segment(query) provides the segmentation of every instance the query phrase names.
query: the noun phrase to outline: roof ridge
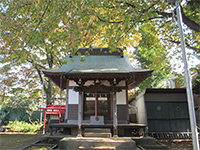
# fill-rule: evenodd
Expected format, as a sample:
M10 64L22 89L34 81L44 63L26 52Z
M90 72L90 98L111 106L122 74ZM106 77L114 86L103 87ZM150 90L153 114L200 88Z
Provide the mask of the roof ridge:
M120 48L116 48L116 51L111 52L110 50L111 50L110 48L102 47L103 48L99 47L95 47L97 48L79 48L77 52L76 51L74 55L73 52L71 52L70 57L73 57L73 55L77 56L78 55L112 55L110 56L114 55L117 55L123 57L123 50Z

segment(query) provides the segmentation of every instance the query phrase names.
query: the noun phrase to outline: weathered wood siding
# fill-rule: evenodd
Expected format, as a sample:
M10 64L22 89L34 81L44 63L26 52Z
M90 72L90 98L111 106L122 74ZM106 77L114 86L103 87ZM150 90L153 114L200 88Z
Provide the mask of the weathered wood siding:
M128 109L127 111L127 106L125 105L117 105L117 117L118 121L127 121L127 113Z
M68 109L68 119L71 120L78 120L78 104L69 104Z

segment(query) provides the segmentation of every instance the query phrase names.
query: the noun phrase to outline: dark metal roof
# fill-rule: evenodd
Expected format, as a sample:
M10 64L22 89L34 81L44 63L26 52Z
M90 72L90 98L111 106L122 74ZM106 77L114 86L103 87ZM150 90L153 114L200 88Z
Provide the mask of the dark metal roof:
M130 62L128 57L126 56L122 57L118 56L107 56L109 55L103 56L104 55L99 56L95 55L89 56L87 57L83 55L84 56L73 56L71 59L70 56L67 56L66 61L67 59L67 65L64 65L60 68L59 69L47 70L44 71L45 74L51 73L55 73L71 74L89 74L87 73L93 74L97 73L99 74L104 73L102 74L109 73L119 74L123 73L140 72L148 72L153 70L139 69L133 68L133 67ZM81 59L85 61L81 63ZM75 60L75 62L72 62L72 59Z
M79 55L79 54L83 55L87 55L89 52L90 56L93 55L114 55L123 56L123 50L121 48L117 48L114 52L113 50L111 54L110 51L110 49L108 48L92 48L94 49L88 48L79 48L77 52L76 51L74 55Z
M132 66L127 56L123 56L123 53L120 51L113 54L108 54L104 55L105 51L110 50L108 49L103 49L100 53L98 48L97 50L93 51L93 54L87 57L84 53L87 49L82 49L81 54L83 55L79 56L78 55L72 56L70 56L70 55L66 57L67 63L67 64L58 69L48 70L43 71L45 75L46 76L50 77L59 87L60 85L60 75L65 76L62 80L63 84L62 85L64 90L65 86L65 81L63 80L70 79L80 78L95 79L111 79L113 78L126 79L129 86L132 88L143 81L145 79L149 76L150 76L153 71L154 70L141 69L137 69Z

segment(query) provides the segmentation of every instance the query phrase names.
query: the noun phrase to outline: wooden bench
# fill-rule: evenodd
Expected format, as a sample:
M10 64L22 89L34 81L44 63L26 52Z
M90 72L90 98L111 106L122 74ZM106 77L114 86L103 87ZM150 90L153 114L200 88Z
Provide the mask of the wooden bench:
M11 129L11 127L7 126L1 126L2 129L4 129L4 132L7 132L7 129Z

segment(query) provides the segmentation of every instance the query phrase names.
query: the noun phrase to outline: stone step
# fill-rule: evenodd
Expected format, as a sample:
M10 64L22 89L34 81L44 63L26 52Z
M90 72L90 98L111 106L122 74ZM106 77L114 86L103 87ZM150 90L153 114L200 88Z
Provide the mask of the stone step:
M140 146L140 149L145 150L162 150L160 149L165 150L163 149L167 150L168 149L167 146L161 143L156 142L156 139L151 137L145 137L141 139L134 139L134 140L136 143L139 148Z
M134 139L134 141L135 141L137 145L156 145L157 143L155 138L151 137L143 137L145 138L138 139Z
M144 145L140 146L142 145L137 145L140 149L149 150L170 150L166 147L168 146L158 145Z
M52 147L58 144L53 144L41 143L37 143L32 145L33 146L39 146L48 147Z
M88 133L84 133L84 137L92 137L105 138L110 138L112 136L111 133L98 133L90 132L86 132Z
M104 147L106 146L98 147L85 147L81 146L80 145L79 150L116 150L116 148L114 147Z
M77 150L82 147L83 148L91 148L91 150L98 150L97 147L100 150L104 147L106 148L104 149L108 148L108 150L115 150L114 148L116 148L116 150L132 150L136 150L136 145L135 141L130 138L125 138L127 139L121 138L84 138L69 138L66 137L61 140L60 141L59 145L59 149L72 150Z

